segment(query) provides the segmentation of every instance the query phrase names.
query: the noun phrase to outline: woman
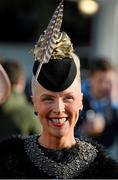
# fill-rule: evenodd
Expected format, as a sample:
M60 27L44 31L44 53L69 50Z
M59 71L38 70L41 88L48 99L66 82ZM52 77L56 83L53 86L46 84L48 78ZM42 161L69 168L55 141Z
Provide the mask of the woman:
M63 2L61 2L58 7L48 27L43 36L41 36L38 43L35 47L34 54L35 54L36 61L34 62L32 84L32 98L35 112L42 123L43 131L41 135L35 135L24 138L20 137L15 137L1 143L0 148L0 178L27 178L50 179L64 179L95 178L118 178L118 164L105 155L103 149L98 145L94 143L79 140L74 138L74 128L79 116L79 112L82 108L82 97L80 81L79 59L73 52L73 48L69 38L65 32L59 33L61 22L63 6Z

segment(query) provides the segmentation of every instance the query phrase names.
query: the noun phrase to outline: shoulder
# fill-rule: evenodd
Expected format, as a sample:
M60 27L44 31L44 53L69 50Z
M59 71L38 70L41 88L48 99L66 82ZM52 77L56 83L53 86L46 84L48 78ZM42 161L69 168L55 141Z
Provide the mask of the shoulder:
M18 135L16 136L11 136L11 137L0 142L0 159L4 156L2 155L13 153L11 154L15 153L20 152L21 149L22 151L24 144L24 137L20 136L22 135Z
M28 165L29 161L28 162L27 157L24 148L24 144L25 138L24 138L21 136L15 136L11 138L5 140L0 143L0 178L4 178L15 177L15 179L18 175L18 177L22 177L23 172L24 174L24 168L25 170Z
M97 143L92 141L91 144L96 147L97 151L98 151L97 154L97 155L94 161L93 162L92 164L91 162L90 171L94 171L94 173L96 173L98 177L99 179L99 177L102 178L118 178L118 163L110 157L107 153L105 149L102 145L98 144Z

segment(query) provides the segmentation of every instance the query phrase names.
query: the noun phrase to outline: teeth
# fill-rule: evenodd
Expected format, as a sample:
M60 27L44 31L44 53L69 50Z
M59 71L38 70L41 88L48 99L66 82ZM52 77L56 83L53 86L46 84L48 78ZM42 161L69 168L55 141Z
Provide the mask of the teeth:
M66 120L66 118L62 118L60 119L51 119L52 122L57 123L64 123Z

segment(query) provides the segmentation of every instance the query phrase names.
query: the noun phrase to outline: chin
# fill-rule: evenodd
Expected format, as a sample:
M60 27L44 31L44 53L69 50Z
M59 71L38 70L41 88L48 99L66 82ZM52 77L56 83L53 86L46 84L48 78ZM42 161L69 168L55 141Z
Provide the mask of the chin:
M53 136L59 138L61 138L65 136L66 136L67 132L66 134L66 131L58 131L54 132L56 131L52 131L50 132L51 136Z

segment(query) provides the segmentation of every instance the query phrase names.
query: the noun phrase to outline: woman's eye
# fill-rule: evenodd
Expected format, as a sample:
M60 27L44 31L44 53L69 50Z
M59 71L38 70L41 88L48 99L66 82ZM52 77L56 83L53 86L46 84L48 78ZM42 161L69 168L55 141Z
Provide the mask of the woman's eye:
M73 101L75 99L71 96L68 96L63 99L66 101Z
M53 98L49 97L41 99L46 102L52 102L53 100Z

